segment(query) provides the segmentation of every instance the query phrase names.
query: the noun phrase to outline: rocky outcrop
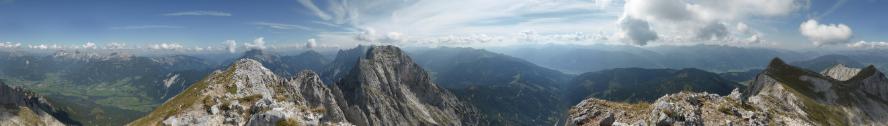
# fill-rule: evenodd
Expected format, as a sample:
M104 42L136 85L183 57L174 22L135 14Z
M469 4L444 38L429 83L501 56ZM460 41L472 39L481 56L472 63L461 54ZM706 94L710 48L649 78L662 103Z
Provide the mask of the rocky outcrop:
M35 126L33 125L50 126L63 126L67 124L72 125L78 125L77 123L72 121L66 117L66 113L53 107L46 99L34 93L18 87L14 88L8 86L2 82L0 82L0 125L8 126L19 125L28 125Z
M836 80L845 81L849 79L861 71L861 69L851 68L846 67L844 64L837 64L821 72L824 76L827 76L836 79Z
M770 121L767 114L757 111L740 103L739 91L735 90L731 95L725 96L719 96L715 94L703 93L693 93L683 92L664 96L660 98L653 103L641 103L633 104L612 102L593 98L585 100L570 110L570 117L566 124L572 126L624 125L634 125L638 126L657 125L767 125Z
M681 93L663 96L652 104L638 104L616 103L594 99L588 99L571 109L567 125L615 125L620 124L643 125L663 124L670 125L884 125L888 124L888 102L885 102L888 82L884 75L871 66L861 69L848 68L838 65L825 71L821 74L785 64L782 60L774 59L764 71L757 76L741 94L736 90L728 96L721 96L704 93ZM613 118L615 123L610 123L609 118Z
M369 48L366 55L361 57L349 73L336 83L334 90L340 98L339 104L345 113L347 120L357 125L366 126L393 125L478 125L478 116L476 110L472 107L460 101L448 91L437 86L423 69L412 61L407 55L398 48L393 46L375 46Z
M133 122L129 125L261 125L290 124L305 125L348 125L330 90L323 85L317 75L309 70L301 72L291 79L285 79L280 77L264 67L257 61L249 59L243 59L238 61L225 71L217 71L203 80L197 83L157 108L147 116Z

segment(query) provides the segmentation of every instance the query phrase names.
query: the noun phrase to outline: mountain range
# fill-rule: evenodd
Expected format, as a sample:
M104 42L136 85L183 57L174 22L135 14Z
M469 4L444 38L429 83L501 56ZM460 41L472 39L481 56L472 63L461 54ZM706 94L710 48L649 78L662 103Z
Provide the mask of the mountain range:
M129 124L132 125L305 125L434 125L478 125L479 118L474 107L459 100L449 92L433 83L426 73L398 48L390 46L374 46L367 49L366 55L359 57L355 66L344 76L337 80L332 89L326 87L321 80L320 76L309 70L301 72L293 79L284 79L265 67L260 62L250 59L241 59L224 71L217 71L202 81L193 85L187 90L165 103L146 116Z
M573 76L539 66L524 60L505 55L479 49L463 48L445 48L424 49L415 51L411 54L419 64L430 71L438 84L454 92L459 98L475 105L485 117L485 125L549 125L557 123L563 116L568 104L562 100L563 85Z
M645 68L654 69L667 68L671 69L694 68L714 72L733 72L744 71L752 69L761 69L765 67L761 64L766 64L772 57L782 57L790 61L797 61L817 56L816 54L764 48L751 48L715 45L662 46L645 47L610 45L543 45L519 47L493 48L491 50L524 59L539 65L568 73L584 73L616 68Z
M542 125L585 124L601 116L591 116L589 112L630 112L640 116L627 117L618 122L625 124L652 124L648 112L668 110L654 106L658 104L672 104L675 112L690 110L681 108L721 111L731 109L728 113L759 118L772 114L748 109L746 93L761 87L762 75L794 75L790 73L775 73L772 67L776 63L751 65L762 59L750 57L785 56L793 57L790 63L799 69L809 69L820 78L832 83L859 83L850 75L872 71L860 64L875 64L872 69L881 68L878 60L866 59L878 56L849 53L818 56L773 50L712 46L638 48L625 46L583 47L532 48L511 52L505 49L483 49L448 47L402 49L394 46L360 46L336 52L336 57L328 58L314 50L284 53L257 49L249 50L230 59L214 61L187 55L164 55L138 56L123 52L59 51L47 55L0 51L0 80L24 91L31 90L33 95L42 94L45 102L54 105L51 109L41 109L58 120L64 125L221 125L262 125L285 124L318 125ZM816 121L823 119L841 122L829 124L880 124L864 119L849 119L843 121L818 115L807 119L808 123L782 122L777 124L824 124ZM725 107L719 108L694 107L680 101L708 101ZM670 124L683 124L693 117L669 116L663 118ZM690 52L712 52L717 50L745 50L732 53L693 54ZM823 102L806 106L813 107L822 103L828 108L851 103ZM877 93L879 86L870 84L867 89ZM839 110L831 110L823 116L833 116ZM790 80L801 77L773 78L773 80ZM849 93L853 96L870 96L874 93L863 94ZM590 111L577 108L598 106ZM830 99L814 95L809 99ZM878 106L870 103L853 106ZM735 118L718 115L728 121ZM620 109L604 109L600 105ZM741 120L733 124L747 124ZM695 57L679 57L690 54ZM737 57L729 60L724 57Z

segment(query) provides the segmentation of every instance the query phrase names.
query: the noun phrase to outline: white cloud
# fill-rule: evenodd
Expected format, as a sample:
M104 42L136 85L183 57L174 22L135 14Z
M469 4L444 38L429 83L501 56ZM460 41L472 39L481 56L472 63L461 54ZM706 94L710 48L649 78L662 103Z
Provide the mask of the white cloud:
M317 44L316 39L312 38L313 39L308 39L306 44L305 45L306 48L313 48L317 47Z
M113 42L108 44L104 47L107 49L125 49L126 47L126 43L117 43Z
M266 49L265 40L264 42L264 37L259 37L254 40L253 43L244 43L244 46L249 49Z
M859 42L847 44L848 47L853 48L888 48L888 42L873 42L859 41Z
M177 50L184 49L184 46L181 45L177 43L159 43L161 44L157 44L149 45L148 49L159 50Z
M234 40L226 40L225 42L225 46L227 50L231 53L235 53L236 52L237 42Z
M807 37L813 44L818 46L823 45L831 45L836 44L847 43L852 36L853 32L849 27L844 24L819 24L816 20L810 19L810 20L803 22L800 26L799 30L803 36Z
M91 42L86 42L85 44L81 45L81 48L88 49L96 49L97 47L95 43Z
M232 16L232 14L225 12L215 11L197 10L199 11L194 11L178 12L163 14L165 16Z
M0 48L17 48L21 46L21 43L3 42L5 43L0 43Z
M133 26L126 26L112 27L109 29L116 30L131 30L148 29L176 29L185 28L181 26L163 25L135 25Z
M657 33L653 31L650 27L649 23L647 21L643 20L636 19L630 16L625 16L618 21L621 29L617 36L627 41L631 42L631 44L642 45L646 45L650 41L658 39Z
M730 0L708 1L668 0L627 0L624 6L623 16L634 17L640 20L647 21L652 28L663 39L674 41L663 41L666 42L711 41L731 42L736 41L738 37L755 36L756 40L761 40L760 36L751 32L755 29L742 22L759 18L769 19L773 17L786 16L808 6L809 1L805 0ZM728 30L728 24L736 24L736 31Z
M376 40L376 31L372 28L363 28L361 32L355 36L355 40L359 41L368 42L375 42Z
M305 26L301 25L289 24L276 23L264 22L256 22L251 24L259 26L261 27L274 29L287 30L297 29L301 30L310 31L316 31L315 29Z
M738 22L736 26L737 31L741 33L746 33L750 32L748 25L746 25L746 24L742 22Z

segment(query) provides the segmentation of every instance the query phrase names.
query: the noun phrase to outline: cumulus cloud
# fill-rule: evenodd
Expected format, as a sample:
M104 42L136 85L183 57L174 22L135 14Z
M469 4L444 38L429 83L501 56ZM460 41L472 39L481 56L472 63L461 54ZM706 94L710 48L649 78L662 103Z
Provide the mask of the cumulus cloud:
M746 25L746 24L742 22L738 22L736 26L737 31L741 33L749 33L750 31L748 25Z
M265 49L266 47L264 39L264 37L258 37L260 38L256 38L252 43L244 43L245 47L251 49Z
M853 32L850 27L849 27L844 24L819 24L815 19L810 19L810 20L803 22L800 26L799 30L803 36L807 37L813 44L818 46L823 45L831 45L836 44L847 43L852 36Z
M760 36L751 32L755 29L742 22L760 17L766 18L770 17L785 16L809 5L807 0L730 0L708 1L668 0L627 0L624 6L623 17L632 17L638 20L646 21L652 29L656 29L655 33L665 40L684 41L694 41L698 40L731 42L747 36L756 36L755 38L761 40ZM736 31L728 29L729 24L736 24Z
M372 28L362 28L364 29L359 29L361 30L359 34L355 36L355 40L359 41L368 42L375 42L376 38L376 31Z
M747 38L745 42L748 44L761 43L762 40L760 39L759 35L755 34L757 35L753 35L748 38Z
M226 49L231 53L235 53L236 52L237 42L234 40L226 40L224 44L225 44Z
M888 42L873 42L859 41L859 42L847 44L848 47L853 48L888 48Z
M159 43L161 44L157 44L149 45L148 49L159 50L177 50L184 49L184 46L181 45L177 43Z
M232 16L232 14L230 13L218 11L213 11L200 10L196 11L192 11L178 12L162 14L165 16Z
M696 36L698 39L707 40L722 40L727 37L730 34L727 28L724 24L720 23L711 23L700 29L698 29Z
M642 45L646 45L650 41L658 39L657 33L653 31L647 21L643 20L636 19L629 16L625 16L619 20L620 31L618 34L619 37L627 41L631 42L631 44Z
M81 48L88 49L96 49L97 47L95 43L91 42L86 42L85 44L81 45Z
M313 39L308 39L306 44L305 45L306 48L313 48L317 47L317 44L316 39L312 38Z

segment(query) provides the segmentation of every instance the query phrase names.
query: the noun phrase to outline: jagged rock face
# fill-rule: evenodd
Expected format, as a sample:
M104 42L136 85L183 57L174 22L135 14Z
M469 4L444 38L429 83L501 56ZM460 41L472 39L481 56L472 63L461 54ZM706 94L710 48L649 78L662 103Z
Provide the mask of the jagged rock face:
M291 79L283 79L264 67L257 61L249 59L243 59L238 61L224 72L220 71L215 72L204 80L193 85L159 107L147 116L135 121L129 125L266 125L285 124L318 125L324 124L331 125L346 125L343 115L329 89L324 86L317 75L309 70L301 72Z
M337 54L336 58L331 62L325 66L324 70L320 75L323 79L324 83L332 84L333 83L349 73L358 61L361 58L366 55L367 51L370 47L361 45L352 49L346 50L340 50Z
M64 116L65 113L55 108L44 98L35 94L35 93L19 88L13 88L8 86L2 82L0 82L0 125L8 126L17 125L36 125L59 126L66 125L54 116ZM76 126L76 122L68 122L71 120L67 118L66 123L75 123Z
M861 71L861 69L851 68L849 68L842 64L838 64L821 72L823 75L834 78L834 79L842 81L845 81L856 75L857 73Z
M836 67L821 74L788 65L778 59L774 59L765 71L756 77L742 95L735 92L726 97L704 94L703 100L697 95L685 95L681 93L662 97L654 103L650 113L643 113L639 115L615 115L616 122L630 122L634 120L619 120L628 117L642 118L642 123L633 123L638 125L655 124L682 124L726 125L729 123L733 125L874 125L888 125L888 106L885 99L887 90L884 85L888 85L888 79L872 66L863 69L853 70L855 68L846 68ZM570 124L577 124L586 125L598 122L608 123L602 120L606 115L588 113L617 111L626 110L608 105L616 103L598 104L590 104L590 102L584 102L571 110L571 120L568 120ZM688 102L690 106L669 99L688 99L683 101ZM714 110L722 113L705 114ZM707 107L720 106L714 109L706 109ZM858 71L849 77L851 71ZM739 123L736 119L742 119Z
M348 120L354 124L363 126L370 125L376 126L383 125L477 125L478 118L476 110L460 101L448 91L439 87L431 81L427 73L410 59L406 54L396 47L390 46L374 46L369 49L366 55L359 59L356 65L349 74L336 84L334 91L341 97L339 103Z

